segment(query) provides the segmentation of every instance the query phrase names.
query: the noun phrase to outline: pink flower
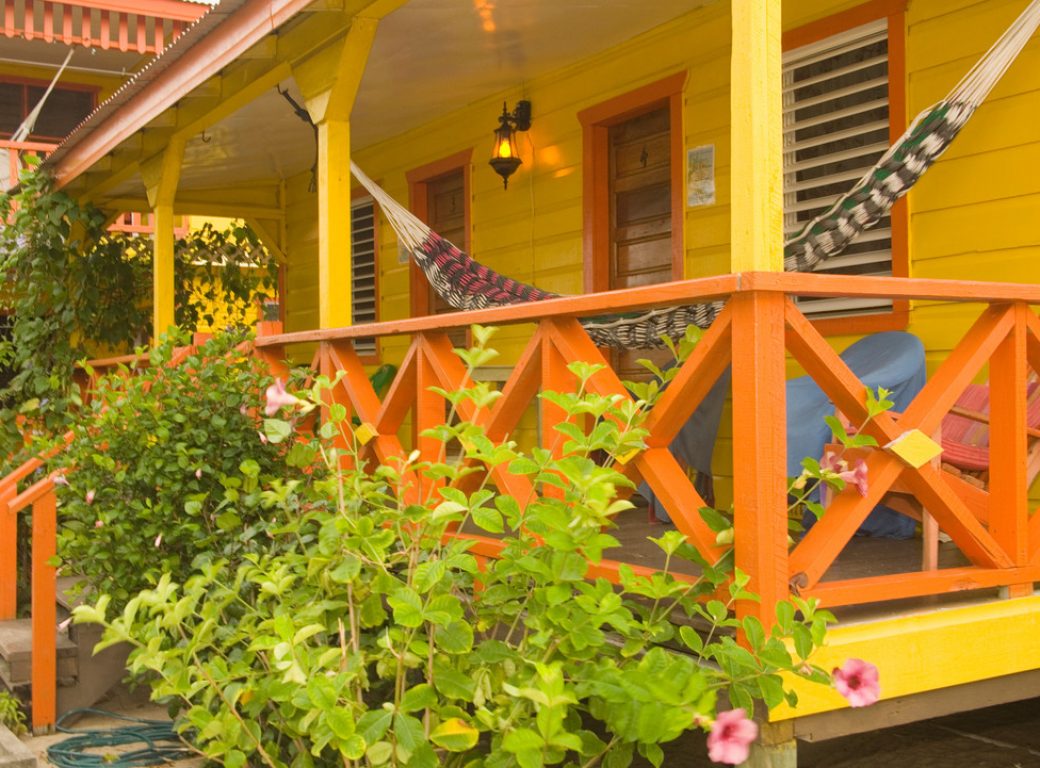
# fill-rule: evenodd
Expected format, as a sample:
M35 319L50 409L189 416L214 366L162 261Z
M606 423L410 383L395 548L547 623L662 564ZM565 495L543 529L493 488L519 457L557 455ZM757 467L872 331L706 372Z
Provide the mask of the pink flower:
M861 496L866 496L868 492L867 471L868 471L866 461L859 460L854 469L846 471L840 473L840 477L848 484L856 487Z
M94 524L95 529L99 529L104 526L104 522L102 520L98 519L97 519Z
M163 535L161 531L156 537L154 541L154 545L156 548L160 547L163 539Z
M55 485L66 486L70 485L67 479L64 475L58 474L52 477L52 481Z
M266 445L269 441L265 433L261 432L257 432L261 443Z
M198 468L195 473L196 480L197 479L201 479L203 472L201 468Z
M85 500L88 505L92 504L95 498L96 494L95 489L91 489L86 492Z
M847 469L847 464L839 458L837 454L831 451L827 451L824 455L820 462L820 470L839 473Z
M298 398L286 392L284 385L280 379L276 379L275 383L269 386L266 390L266 400L265 415L272 416L281 408L287 406L294 406L301 402Z
M714 762L736 765L743 763L748 759L751 744L758 736L758 725L747 717L744 709L738 708L719 713L707 738L708 756Z
M879 698L880 694L878 669L874 664L858 659L850 659L840 668L835 668L832 673L832 677L836 690L849 701L850 707L861 707L873 705Z

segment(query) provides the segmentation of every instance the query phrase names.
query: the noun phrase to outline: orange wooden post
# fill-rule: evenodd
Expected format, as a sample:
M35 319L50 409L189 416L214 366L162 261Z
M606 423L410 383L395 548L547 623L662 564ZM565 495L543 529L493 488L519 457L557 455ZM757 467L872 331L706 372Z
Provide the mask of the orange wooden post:
M433 437L424 437L423 432L445 423L446 417L446 400L440 395L430 390L434 387L439 387L441 383L437 376L435 367L429 356L436 354L433 347L428 343L426 334L420 334L416 360L416 389L414 414L415 422L415 447L419 450L422 461L438 462L445 459L447 446L441 441ZM421 497L427 500L433 485L425 480L420 481Z
M541 353L541 392L549 391L563 393L573 390L575 386L574 377L567 367L567 361L553 341L554 329L560 333L566 333L568 329L560 328L555 319L543 320L543 347ZM555 429L555 425L566 420L566 415L562 409L543 398L539 400L540 437L542 447L551 452L553 456L560 457L563 452L563 446L567 439L563 434ZM562 489L550 485L542 487L542 493L554 497L563 497Z
M784 297L782 293L756 291L735 294L731 301L733 309L732 351L735 566L750 576L748 589L761 597L761 603L742 601L737 605L738 616L755 615L768 627L775 622L775 604L788 597L787 569L788 565L786 479L786 412L784 330Z
M1026 336L1029 308L1025 303L1016 303L1013 310L1014 324L991 358L990 375L990 475L991 511L989 526L993 536L1015 565L1024 565L1028 560L1028 500L1026 416L1027 372ZM1022 596L1032 593L1032 583L1008 586L1009 596Z
M17 608L17 514L11 511L10 502L16 495L16 484L4 485L0 493L0 620L15 619Z
M56 722L56 570L52 562L56 554L56 497L52 483L49 488L33 505L32 526L32 673L32 726L34 731L50 730Z

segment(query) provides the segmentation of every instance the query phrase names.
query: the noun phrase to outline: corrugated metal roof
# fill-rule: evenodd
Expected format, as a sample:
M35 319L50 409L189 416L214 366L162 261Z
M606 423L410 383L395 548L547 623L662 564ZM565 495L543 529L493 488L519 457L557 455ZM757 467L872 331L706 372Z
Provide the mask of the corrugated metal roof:
M221 0L194 23L174 42L123 85L81 122L43 163L44 167L53 166L74 147L90 135L118 110L152 82L231 15L246 4L247 0Z

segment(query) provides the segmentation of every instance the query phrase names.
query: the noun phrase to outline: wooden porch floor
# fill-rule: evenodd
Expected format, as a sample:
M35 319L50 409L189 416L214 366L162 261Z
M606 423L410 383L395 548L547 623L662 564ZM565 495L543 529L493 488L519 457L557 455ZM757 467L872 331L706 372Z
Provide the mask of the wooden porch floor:
M898 540L856 536L849 543L821 581L831 581L908 572L921 569L922 539ZM664 565L664 553L649 539L659 537L666 531L675 529L671 525L649 521L646 507L638 507L617 516L618 527L610 532L621 544L621 549L608 552L607 557L658 569ZM944 595L831 608L840 621L865 620L922 609L991 600L998 596L996 588L949 593ZM949 568L970 565L969 561L953 543L946 542L939 545L939 568ZM697 566L684 560L673 560L673 566L679 573L697 574ZM637 504L641 500L637 496L631 500Z

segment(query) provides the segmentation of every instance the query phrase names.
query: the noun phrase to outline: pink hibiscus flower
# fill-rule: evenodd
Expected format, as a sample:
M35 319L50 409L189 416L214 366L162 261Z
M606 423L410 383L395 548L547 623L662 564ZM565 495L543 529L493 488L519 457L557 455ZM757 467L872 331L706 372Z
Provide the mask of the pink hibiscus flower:
M758 725L747 717L744 709L738 708L719 713L707 738L708 754L711 761L733 765L739 765L748 759L750 746L758 736Z
M281 408L287 406L294 406L301 402L300 400L286 391L284 385L280 379L276 379L275 383L269 386L266 390L266 398L265 415L272 416Z
M869 706L878 701L880 694L878 667L870 663L859 659L850 659L840 668L835 668L832 673L833 682L837 691L848 700L851 707L860 707Z

